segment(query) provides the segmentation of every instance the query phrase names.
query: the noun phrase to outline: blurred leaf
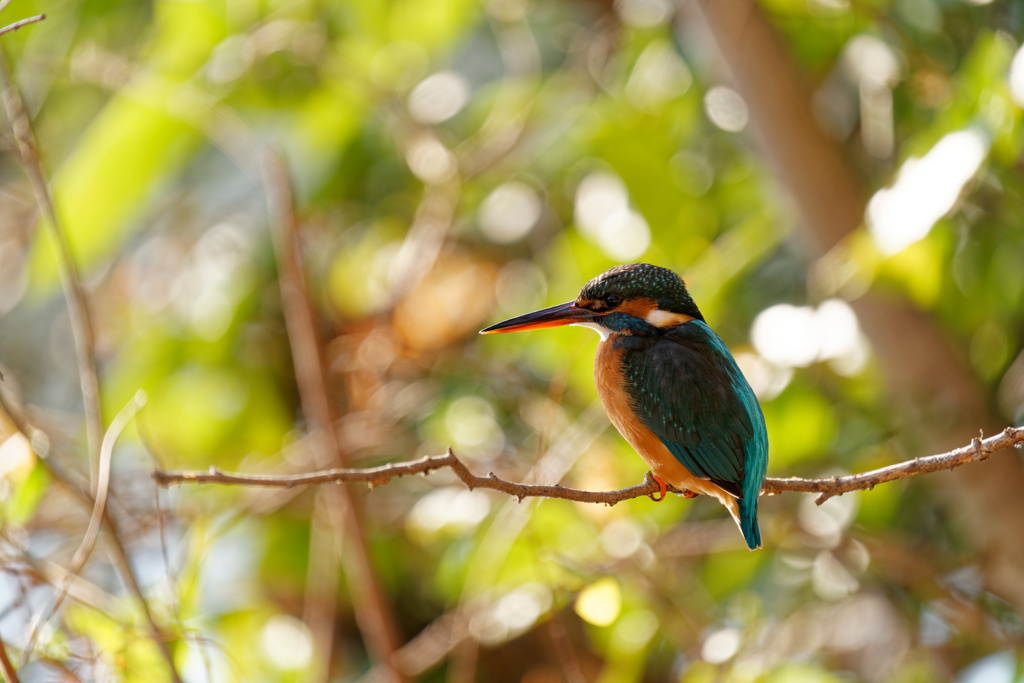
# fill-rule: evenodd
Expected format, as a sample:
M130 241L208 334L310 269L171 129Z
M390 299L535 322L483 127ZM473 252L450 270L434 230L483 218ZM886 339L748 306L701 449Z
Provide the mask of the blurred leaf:
M835 417L828 403L820 393L807 388L792 385L770 404L763 406L769 437L770 450L769 467L771 472L787 473L793 471L793 465L799 461L826 454L836 430Z
M929 309L933 307L941 293L945 273L943 272L944 254L948 249L950 231L941 229L949 227L941 222L929 237L913 244L882 262L878 277L883 282L889 279L898 280L918 306L924 309Z
M24 480L14 485L14 493L6 505L6 518L10 524L17 526L25 525L32 518L47 492L50 482L50 477L47 467L37 461Z
M705 560L701 572L701 581L707 589L715 598L720 599L748 585L754 577L763 559L763 554L745 550L719 552L711 555Z
M806 663L786 663L776 668L767 676L763 680L767 683L840 683L845 678L831 673L817 665Z
M458 39L469 26L470 22L477 18L478 4L472 0L440 0L436 2L424 3L413 0L397 0L391 4L388 32L390 40L419 42L429 49L435 50Z
M271 235L258 158L265 148L283 153L293 178L298 240L339 434L352 467L413 459L453 444L475 472L520 479L546 456L572 466L563 484L601 491L638 483L647 465L602 418L579 438L571 435L597 405L593 373L597 336L578 328L478 338L486 323L573 298L585 282L622 260L644 260L680 271L714 329L756 368L759 350L749 343L754 317L781 302L815 311L824 301L888 299L926 316L1007 418L1021 414L1024 236L1019 227L1024 200L1024 60L1019 12L963 2L864 0L765 0L761 4L865 198L949 134L971 130L988 155L950 211L922 240L888 257L865 228L820 258L785 188L790 171L762 155L772 125L751 101L745 129L724 131L708 94L728 81L696 15L659 0L529 3L513 0L222 3L92 1L47 9L52 20L5 37L88 294L107 418L143 387L152 399L135 424L167 465L288 473L314 468L303 440L307 428L289 344ZM496 492L467 491L447 471L358 494L374 565L419 678L541 683L579 666L587 681L741 681L938 680L1005 648L1021 630L1008 565L973 556L974 522L941 492L941 475L883 486L826 509L816 529L805 497L781 496L763 502L766 549L748 553L716 500L633 500L611 507L545 500L516 503ZM117 472L110 503L151 608L187 680L303 681L312 678L314 628L308 582L329 549L310 545L311 493L210 486L162 491L160 524L143 460ZM772 375L785 388L764 403L774 476L867 470L918 455L950 407L907 394L881 344L868 358L820 359ZM10 307L0 340L4 385L39 431L30 437L76 481L85 481L78 378L49 244L31 233L33 205L11 156L0 154L0 283ZM30 673L51 657L78 679L161 680L167 675L137 606L97 613L70 597L36 652ZM26 627L42 591L17 558L21 546L62 563L81 537L80 519L37 461L24 457L5 475L9 602L4 628ZM339 571L328 679L358 680L374 663L349 571ZM508 186L523 187L534 223L510 242L485 226L487 199ZM417 178L416 141L426 139L454 167L442 186ZM595 173L610 179L615 209L588 216L583 191ZM83 577L105 592L117 589L108 557L92 556ZM476 655L447 650L449 618L482 642ZM425 122L415 100L427 93L456 113L444 121ZM824 597L821 559L855 593ZM440 73L466 88L458 94L416 88ZM706 646L724 632L737 639L735 652ZM402 288L411 265L429 264L427 275ZM439 195L448 203L438 221L430 210ZM868 140L892 134L892 153Z
M140 76L123 93L115 95L86 131L73 154L56 173L54 195L57 213L78 263L88 268L108 256L138 224L132 224L159 185L170 182L195 152L200 141L195 131L171 110L181 95L174 90L178 79L191 77L224 34L223 20L214 13L210 4L163 0L156 5L157 30L151 43L150 66L173 80L165 82L156 77ZM32 257L33 285L44 293L56 284L57 272L48 238L37 240Z
M186 124L164 112L126 95L117 95L92 124L73 154L57 173L54 194L58 216L63 222L69 243L78 263L87 268L94 266L118 247L132 229L140 228L141 224L131 225L158 184L169 181L195 151L199 139ZM46 293L58 283L52 245L47 237L39 237L33 250L32 263L32 282L41 293Z

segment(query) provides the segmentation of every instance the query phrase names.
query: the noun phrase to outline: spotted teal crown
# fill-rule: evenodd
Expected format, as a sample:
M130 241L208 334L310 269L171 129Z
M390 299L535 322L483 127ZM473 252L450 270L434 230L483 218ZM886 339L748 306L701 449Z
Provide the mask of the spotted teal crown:
M617 295L626 300L643 297L656 300L658 309L665 311L687 315L693 318L703 321L703 316L685 287L684 281L675 273L667 268L643 263L635 263L613 267L590 281L582 289L577 300L599 302L611 295Z

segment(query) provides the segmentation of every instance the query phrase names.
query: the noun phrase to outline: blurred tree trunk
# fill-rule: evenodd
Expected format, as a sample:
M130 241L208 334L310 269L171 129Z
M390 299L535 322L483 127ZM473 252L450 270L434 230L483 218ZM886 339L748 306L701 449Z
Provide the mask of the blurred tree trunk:
M733 85L747 102L760 146L791 195L803 219L812 253L822 257L860 227L863 221L866 192L856 178L837 143L825 134L813 115L808 90L774 27L753 0L697 0L697 17L706 23L733 78ZM989 396L932 319L925 313L905 303L870 293L851 302L888 378L891 390L908 404L908 412L918 420L919 439L937 452L968 443L982 429L990 435L1005 426L989 409ZM1013 542L1024 519L1024 468L1014 454L1003 454L979 465L967 467L939 477L968 536L973 539L984 564L989 587L1024 612L1024 545Z

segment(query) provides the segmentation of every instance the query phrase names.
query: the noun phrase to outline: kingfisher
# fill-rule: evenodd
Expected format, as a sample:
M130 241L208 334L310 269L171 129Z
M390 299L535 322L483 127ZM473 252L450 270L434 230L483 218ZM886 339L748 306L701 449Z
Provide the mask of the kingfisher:
M601 336L595 360L595 381L600 399L613 425L647 464L660 488L658 501L664 500L669 483L689 497L702 493L716 498L730 511L751 551L762 546L757 519L758 499L767 468L768 442L764 418L758 400L722 339L710 328L686 288L684 281L670 269L636 262L611 268L588 282L573 301L514 317L481 330L482 335L572 325L593 328Z

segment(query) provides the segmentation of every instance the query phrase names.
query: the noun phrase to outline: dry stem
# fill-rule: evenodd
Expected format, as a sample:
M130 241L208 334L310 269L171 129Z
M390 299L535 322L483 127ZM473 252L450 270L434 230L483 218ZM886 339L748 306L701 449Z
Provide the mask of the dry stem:
M609 505L658 492L658 485L649 473L641 484L613 491L585 491L555 485L529 485L504 480L491 473L486 476L475 476L449 447L447 454L427 457L418 460L362 469L335 469L295 475L260 475L225 472L213 467L206 471L177 471L155 470L152 477L163 487L179 484L198 483L286 488L344 482L363 482L371 488L389 482L392 478L414 474L427 474L438 469L450 469L469 489L482 488L496 490L518 498L535 497L557 498L587 503L601 503ZM987 459L992 453L1024 443L1024 427L1006 429L998 435L986 439L976 438L971 444L946 453L922 457L858 474L817 479L791 478L767 478L763 484L762 495L773 495L785 492L804 492L820 494L816 500L819 505L829 498L857 490L870 490L876 485L914 475L953 469L962 465Z
M16 21L0 29L0 36L14 31L24 26L45 20L46 16L44 13L39 15Z
M290 178L284 160L278 155L266 149L264 161L264 185L272 227L271 231L278 265L282 305L303 412L309 423L309 431L314 440L314 456L319 464L345 464L345 455L334 429L334 409L330 398L314 312L307 293L300 245L299 222L295 209ZM400 643L396 621L377 576L366 538L359 501L345 486L323 491L329 513L322 519L334 521L329 525L338 537L340 553L317 558L322 548L311 546L312 564L325 568L324 582L337 573L327 562L342 563L350 586L358 626L364 637L371 656L388 674L389 681L401 681L405 678L392 667L391 660ZM319 635L319 670L313 680L327 681L330 677L331 643L335 603L319 595L312 606L321 613L313 620L323 627Z
M54 246L60 277L68 308L83 399L91 478L98 489L94 501L99 499L102 442L104 431L100 398L99 375L95 358L92 326L85 293L65 234L62 228L37 145L35 135L20 92L11 74L4 51L0 48L0 85L5 109L17 143L18 152L31 184L43 218L43 223ZM154 639L167 663L173 681L181 681L172 656L151 613L109 514L104 508L101 515L112 536L115 562L130 591L140 602ZM19 22L6 28L4 33L37 20ZM23 661L32 653L27 647L22 654ZM9 0L0 0L1 11Z
M92 511L86 533L72 559L68 572L61 584L53 605L37 623L32 630L25 651L25 659L32 650L39 632L59 608L67 594L73 578L81 572L96 543L106 512L106 506L109 489L112 452L116 441L124 427L130 422L145 403L146 398L144 392L139 391L114 419L102 442L97 488Z
M60 221L38 150L34 133L19 90L12 77L4 53L0 49L0 81L5 109L17 143L18 152L29 179L43 218L43 223L54 246L57 264L70 318L83 399L86 431L93 484L97 479L100 447L104 431L101 409L98 372L94 354L93 331L84 288L73 259L71 249Z

